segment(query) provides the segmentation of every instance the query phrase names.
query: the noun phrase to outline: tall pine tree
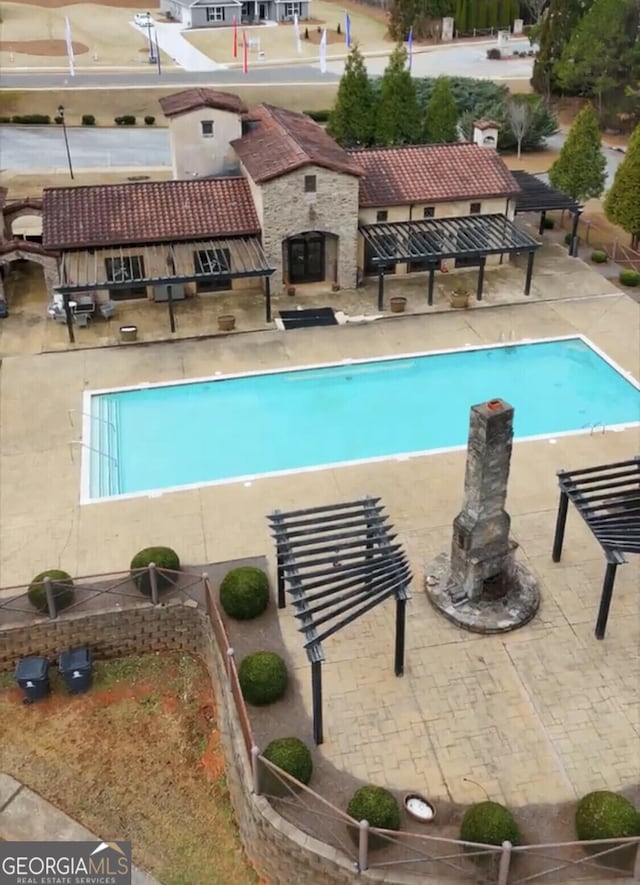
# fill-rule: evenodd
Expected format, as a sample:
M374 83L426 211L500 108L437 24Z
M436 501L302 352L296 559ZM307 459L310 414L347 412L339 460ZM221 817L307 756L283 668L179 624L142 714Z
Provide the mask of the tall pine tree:
M550 0L550 4L544 14L540 28L539 52L534 65L532 80L532 85L537 92L544 95L548 98L558 87L557 78L555 74L555 66L561 58L565 47L569 40L577 24L593 3L593 0Z
M459 141L458 130L458 123L459 113L449 79L445 77L439 77L436 81L427 105L424 132L424 143L455 143Z
M593 5L577 25L563 51L561 59L555 66L554 73L561 88L568 92L596 97L600 113L606 96L617 93L633 80L640 18L640 6L636 0L594 0Z
M549 179L552 186L562 191L581 203L593 198L600 197L603 192L606 178L606 161L601 149L601 141L597 115L593 106L589 104L579 113L574 122L558 157L549 171Z
M631 137L624 160L617 169L613 184L606 196L604 206L606 217L612 222L616 224L632 235L632 248L637 248L640 243L640 123L635 129Z
M422 128L415 84L407 67L407 51L403 44L398 44L391 54L380 84L380 95L376 112L375 139L376 145L387 146L418 143L420 139Z
M345 147L366 146L371 144L374 132L375 112L373 94L363 57L357 44L354 44L347 58L343 75L340 81L335 104L329 116L327 131L338 143Z

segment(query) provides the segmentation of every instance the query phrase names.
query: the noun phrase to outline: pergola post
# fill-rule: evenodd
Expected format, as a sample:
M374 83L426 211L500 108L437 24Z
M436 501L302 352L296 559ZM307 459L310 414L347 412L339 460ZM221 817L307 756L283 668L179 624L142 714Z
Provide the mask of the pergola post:
M176 328L175 317L173 300L172 285L168 283L167 288L167 301L169 317L170 331L175 334Z
M613 562L608 562L603 583L600 604L595 631L595 635L598 640L604 639L608 617L614 586L617 564Z
M544 210L540 212L540 218L538 234L543 235L545 228L546 215L546 211Z
M535 251L530 251L527 258L527 264L525 282L524 292L525 296L529 296L530 294L532 280L533 270L535 255Z
M573 212L573 219L570 244L569 245L569 253L570 257L577 257L578 253L578 227L581 214L581 210L578 209Z
M312 688L313 726L313 733L315 744L319 745L323 743L323 721L322 698L322 680L321 661L313 661L311 664Z
M478 276L476 294L476 300L481 302L482 298L484 281L484 274L486 262L486 257L482 257L480 260Z
M432 265L429 269L428 290L428 305L432 306L433 304L434 284L435 280L435 269Z
M68 335L70 343L75 343L75 339L73 327L73 317L70 306L68 293L63 293L63 299Z
M377 302L377 307L379 311L384 310L384 269L379 266L378 273Z
M561 558L568 508L568 495L561 490L558 508L552 555L553 562L559 562Z
M395 654L394 669L396 677L404 674L405 627L406 625L406 599L396 599L396 620L395 643Z
M272 319L271 300L270 281L270 277L264 277L265 297L265 304L266 322L271 323Z

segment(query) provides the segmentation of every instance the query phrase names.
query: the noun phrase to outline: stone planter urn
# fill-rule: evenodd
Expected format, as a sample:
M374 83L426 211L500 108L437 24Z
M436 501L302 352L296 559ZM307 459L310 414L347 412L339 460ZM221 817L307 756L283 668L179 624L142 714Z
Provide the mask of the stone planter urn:
M406 297L402 296L392 296L390 299L390 309L392 313L400 313L405 312L407 301Z
M463 309L468 308L470 295L468 291L464 290L453 290L449 296L450 307L457 309Z
M236 323L236 319L234 315L220 315L218 318L218 327L220 331L228 332L234 330Z

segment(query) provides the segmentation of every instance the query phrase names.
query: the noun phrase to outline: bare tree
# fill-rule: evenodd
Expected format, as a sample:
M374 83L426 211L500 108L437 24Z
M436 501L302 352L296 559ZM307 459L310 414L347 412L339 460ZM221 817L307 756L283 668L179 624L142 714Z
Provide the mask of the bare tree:
M507 119L511 130L517 142L517 154L518 160L521 156L521 149L524 138L532 124L533 116L533 109L530 102L526 100L519 100L512 99L507 106Z
M523 4L530 14L536 24L540 19L543 11L549 0L523 0Z

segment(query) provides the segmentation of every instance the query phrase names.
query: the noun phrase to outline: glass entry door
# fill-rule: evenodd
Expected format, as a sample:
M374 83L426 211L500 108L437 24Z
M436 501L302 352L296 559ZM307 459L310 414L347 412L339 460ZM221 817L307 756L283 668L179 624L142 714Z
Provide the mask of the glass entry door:
M324 281L325 274L324 234L311 232L297 237L291 238L288 243L289 255L289 279L292 284L299 284Z

